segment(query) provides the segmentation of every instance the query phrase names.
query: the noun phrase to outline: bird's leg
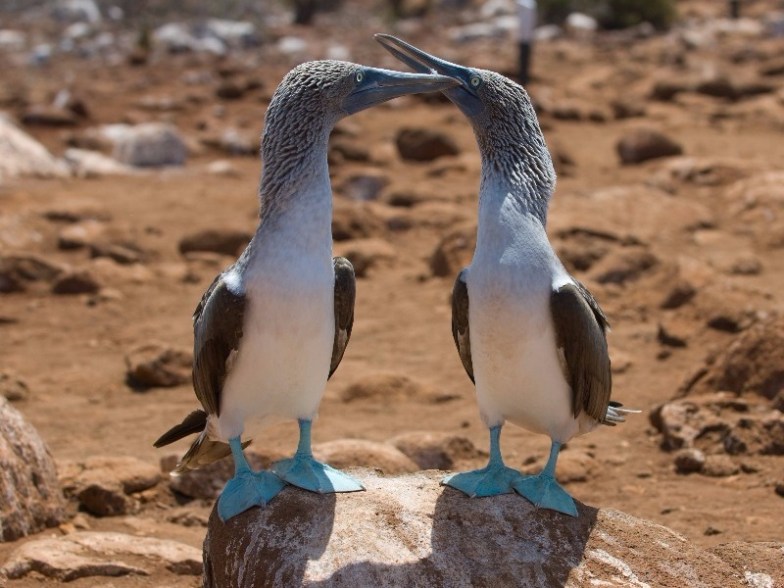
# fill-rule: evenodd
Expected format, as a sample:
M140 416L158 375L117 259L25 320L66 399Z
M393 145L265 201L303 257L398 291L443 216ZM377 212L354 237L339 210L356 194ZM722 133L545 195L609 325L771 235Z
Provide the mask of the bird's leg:
M254 506L264 506L283 489L285 483L273 473L268 471L253 472L243 452L241 440L239 436L230 438L229 443L235 465L235 476L227 482L218 500L218 514L224 522L242 512Z
M364 490L363 486L355 479L333 468L314 459L311 449L311 420L299 419L300 435L297 450L293 457L276 462L273 466L273 471L282 479L290 484L313 492L322 493L350 492Z
M514 483L514 490L538 507L556 511L573 516L577 516L577 510L575 502L562 486L555 480L555 468L560 449L561 443L553 441L551 447L549 458L543 470L536 476L523 477Z
M505 466L500 449L500 436L502 425L498 425L490 428L490 456L487 466L482 469L450 475L442 480L442 484L450 486L457 489L471 497L484 497L510 493L514 492L513 482L522 476L516 469Z

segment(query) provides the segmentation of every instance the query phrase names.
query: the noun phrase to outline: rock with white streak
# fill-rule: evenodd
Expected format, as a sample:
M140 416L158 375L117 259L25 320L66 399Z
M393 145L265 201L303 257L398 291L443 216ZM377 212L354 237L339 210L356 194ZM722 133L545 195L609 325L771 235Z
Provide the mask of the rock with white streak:
M201 553L197 548L175 541L110 532L76 532L62 537L40 539L23 544L11 554L3 569L9 579L22 578L32 573L65 582L81 578L105 576L150 575L160 567L179 575L197 575L202 572Z
M65 504L58 480L54 462L46 446L36 431L4 397L0 396L0 541L12 541L45 528L58 525L65 520Z
M722 559L721 553L706 552L668 528L613 510L600 510L579 504L576 518L536 508L516 494L484 499L470 499L455 490L438 485L443 473L425 472L398 477L383 477L364 470L354 474L362 480L368 491L354 494L320 495L287 486L265 509L253 508L224 523L213 510L204 545L204 587L209 588L297 586L321 587L370 586L379 588L403 586L513 586L563 587L616 586L720 586L731 588L746 586L745 572ZM776 561L759 557L753 572L760 574L775 574Z
M133 168L99 152L89 150L74 148L68 148L63 157L65 162L70 168L74 176L82 178L91 178L100 177L108 175L126 175L134 173Z
M60 177L67 176L69 172L67 165L57 159L40 143L20 129L4 116L0 115L0 183L6 179L21 176L48 177Z

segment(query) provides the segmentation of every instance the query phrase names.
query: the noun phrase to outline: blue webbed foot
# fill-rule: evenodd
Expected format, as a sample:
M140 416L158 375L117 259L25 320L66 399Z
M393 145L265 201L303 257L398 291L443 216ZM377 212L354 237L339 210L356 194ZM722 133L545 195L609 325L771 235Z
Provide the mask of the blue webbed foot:
M578 514L575 502L562 486L555 479L555 472L557 460L561 446L560 442L553 441L547 463L542 471L536 476L523 476L513 484L515 491L533 503L535 506L552 510L576 517Z
M549 509L575 517L578 515L575 501L553 477L544 472L534 476L521 477L513 484L514 490L538 507Z
M453 474L444 478L441 483L457 489L471 497L485 497L513 493L514 489L513 483L522 476L519 472L502 464L490 464L484 468L473 471Z
M365 490L363 486L355 479L330 466L317 461L313 458L311 447L311 421L306 419L299 419L300 437L297 451L292 458L279 461L272 465L272 469L279 477L290 484L313 492L322 493L352 492Z
M514 491L513 483L523 476L517 470L505 466L500 449L500 436L502 425L498 425L490 428L490 455L487 467L478 470L450 475L442 480L442 484L455 488L471 497L485 497L513 493Z
M326 464L316 461L311 455L302 455L298 453L294 457L276 462L272 467L274 473L287 483L313 492L322 493L353 492L364 490L363 486L355 479Z
M276 475L268 471L254 472L246 470L236 473L234 478L229 479L218 500L218 513L223 522L255 506L263 507L285 487L285 483Z

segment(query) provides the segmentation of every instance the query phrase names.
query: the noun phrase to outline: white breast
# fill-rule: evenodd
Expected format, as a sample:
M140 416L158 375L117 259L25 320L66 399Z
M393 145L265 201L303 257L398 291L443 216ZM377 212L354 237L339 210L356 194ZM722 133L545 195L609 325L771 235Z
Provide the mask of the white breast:
M489 427L508 420L531 431L546 434L559 441L566 441L578 431L578 423L572 416L571 392L563 373L550 312L550 297L554 283L563 281L566 274L551 248L538 221L518 218L513 238L504 240L502 230L489 242L478 242L476 253L468 272L469 314L471 346L478 402L481 414Z
M217 429L223 439L244 433L250 434L267 421L278 418L291 419L315 417L328 377L334 338L334 273L331 254L330 210L306 210L293 218L283 218L272 230L260 229L253 257L240 278L246 298L244 329L239 351L224 386Z

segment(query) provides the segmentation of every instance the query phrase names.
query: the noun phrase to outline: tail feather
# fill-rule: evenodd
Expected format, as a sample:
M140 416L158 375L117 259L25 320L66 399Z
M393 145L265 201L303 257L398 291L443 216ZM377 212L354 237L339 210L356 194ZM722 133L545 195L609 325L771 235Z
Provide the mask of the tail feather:
M625 408L621 403L614 401L610 401L604 418L602 424L609 426L613 426L625 422L625 415L640 413L642 410Z
M201 432L206 428L207 418L207 413L202 410L195 410L185 417L181 423L173 427L153 443L154 447L159 448L174 442L189 435Z
M189 449L181 459L171 474L175 476L189 470L193 470L212 463L230 455L231 449L228 443L210 438L206 428L193 443ZM251 443L250 439L241 444L243 449Z

